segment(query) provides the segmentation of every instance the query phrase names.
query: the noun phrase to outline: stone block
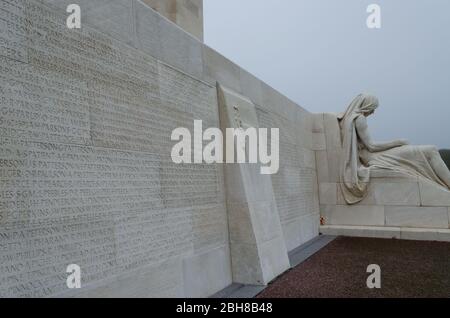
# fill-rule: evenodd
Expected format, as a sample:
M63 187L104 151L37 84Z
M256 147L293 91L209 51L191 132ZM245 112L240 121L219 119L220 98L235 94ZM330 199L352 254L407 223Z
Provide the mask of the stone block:
M351 225L374 226L385 226L385 215L384 206L365 206L355 205L351 206L337 205L336 206L330 205L321 206L321 214L325 219L325 225Z
M262 91L263 103L262 107L286 119L293 118L292 115L289 117L287 102L288 102L287 98L286 98L276 90L267 84L263 82L262 85Z
M316 114L312 114L313 118L313 123L312 132L315 133L325 133L324 124L324 114L322 113L318 113Z
M328 155L326 151L317 151L315 152L316 156L317 177L319 183L326 182L324 183L330 182L329 172L328 161Z
M80 5L81 11L81 22L82 26L87 25L115 39L132 46L135 44L134 7L136 3L134 0L77 0L76 4ZM68 5L75 2L71 0L39 0L40 2L50 6L52 9L58 9L61 17L60 24L65 23L67 16L66 9Z
M203 44L177 26L166 19L160 19L159 23L161 43L161 60L168 64L177 68L198 79L203 79L204 74L203 69Z
M296 104L298 110L297 114L298 113L297 121L300 122L298 121L302 120L302 126L308 133L312 133L313 131L313 120L314 122L313 114L306 110L300 106Z
M339 150L339 152L342 148L340 129L336 114L328 113L324 113L324 127L326 138L326 143L327 149L328 151L333 150Z
M253 229L257 244L260 243L273 240L274 239L281 236L282 230L280 222L280 218L274 201L254 201L248 203L249 208L249 212L253 221Z
M399 207L385 206L386 222L386 226L393 226L408 227L419 228L436 228L447 229L449 222L448 209L445 207Z
M217 82L239 93L243 91L242 90L240 84L240 68L235 64L214 50L205 45L203 47L203 54L204 64L203 68L205 80L210 83L215 83Z
M257 78L250 73L239 67L240 81L240 85L243 94L252 100L255 104L260 106L263 104L262 91L262 82ZM265 127L268 128L270 127Z
M368 206L375 205L407 206L420 206L420 196L417 182L409 182L405 178L403 183L397 182L389 182L390 180L386 178L386 182L371 182L368 186L368 191L367 195L358 205ZM342 192L340 184L338 184L338 196L337 200L338 204L346 204Z
M261 175L260 164L239 164L233 176L226 175L226 183L232 178L239 178L242 186L242 193L245 193L245 201L237 205L229 203L229 216L233 278L238 277L240 283L253 284L265 284L272 279L274 274L279 275L278 271L284 268L284 262L287 258L287 252L286 248L272 184L272 175ZM219 85L220 115L222 127L259 127L258 117L255 105L248 98ZM236 112L239 112L239 121L236 120ZM242 260L236 258L247 258ZM228 183L227 187L232 186Z
M251 285L265 285L266 283L264 279L262 266L261 265L260 255L258 253L258 249L256 244L249 244L243 243L231 242L230 244L232 271L233 282L236 283Z
M124 274L120 274L116 277L99 283L84 285L81 289L68 291L66 287L63 293L54 296L59 297L92 298L178 298L187 297L184 290L183 271L183 263L179 260L170 260L148 268L141 269Z
M403 172L394 171L386 169L372 168L370 172L371 178L371 182L381 182L379 183L386 182L417 182L419 178L402 173Z
M240 168L238 165L228 164L224 168L226 179L226 199L229 204L236 203L243 203L247 202L247 198L246 193L244 187L243 181L240 174Z
M269 241L262 243L259 247L261 266L263 270L264 284L267 284L290 268L290 264L287 251L283 237L277 237Z
M302 148L304 149L308 149L313 150L313 134L309 132L309 131L305 129L301 129L297 128L297 138L296 142L297 146Z
M401 239L407 240L430 241L439 241L450 242L450 230L432 229L405 228L402 228L401 233Z
M303 149L302 153L303 153L304 158L303 163L303 167L316 170L316 163L315 152L312 150L307 149Z
M341 150L331 149L327 147L327 154L328 168L329 182L340 182L341 164L341 160L342 152Z
M266 201L272 199L274 195L273 192L272 179L272 175L262 175L260 171L260 164L240 164L241 175L245 188L246 198L248 202L253 202ZM253 186L258 184L258 187Z
M420 189L422 204L424 206L429 206L434 207L445 206L450 207L450 191L438 185L425 180L420 180L419 185L420 183Z
M228 247L223 247L189 258L183 260L184 297L193 298L199 298L208 297L214 294L232 283L231 263L230 254Z
M315 170L313 173L313 210L312 214L316 214L318 215L320 214L320 210L319 189L319 184L317 180L317 173Z
M0 56L10 59L17 62L24 63L28 63L28 50L27 48L29 33L25 18L27 10L27 6L26 2L13 3L9 1L3 1L0 5Z
M203 41L203 0L141 0L166 18L175 23L187 32L191 34L201 41Z
M284 236L286 247L288 251L289 252L300 246L302 242L301 231L301 225L300 220L301 219L298 218L282 223L283 234Z
M420 206L420 196L418 184L417 182L387 182L385 183L370 183L368 196L359 204L364 205L380 205L403 206Z
M319 235L320 216L317 214L311 214L313 215L308 215L300 217L300 232L301 238L300 245L305 243L311 240Z
M230 242L250 244L256 244L256 236L253 227L248 205L247 203L237 203L233 204L227 204L228 215L229 233Z
M319 151L320 150L326 150L326 141L325 134L323 133L314 133L312 134L313 138L313 150Z
M161 23L160 20L162 19L160 15L139 0L131 0L135 2L134 7L135 24L136 36L136 42L135 46L139 49L148 54L158 59L161 59L161 36L160 27Z
M203 41L204 34L203 25L203 0L176 0L177 6L177 15L176 22L178 25L201 41ZM168 0L159 0L165 2Z
M320 183L319 186L319 200L320 204L325 205L336 205L337 203L337 188L338 184L334 183Z

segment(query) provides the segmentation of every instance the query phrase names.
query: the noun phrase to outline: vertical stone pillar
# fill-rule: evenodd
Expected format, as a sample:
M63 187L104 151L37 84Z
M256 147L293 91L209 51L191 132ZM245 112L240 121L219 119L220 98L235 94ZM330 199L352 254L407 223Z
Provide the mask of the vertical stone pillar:
M287 251L272 186L271 176L260 174L260 164L225 164L225 175L227 198L227 210L228 214L233 281L237 283L260 285L265 285L290 267ZM259 128L255 105L250 100L223 87L218 88L221 127L225 137L225 128L241 128L245 129L252 127Z

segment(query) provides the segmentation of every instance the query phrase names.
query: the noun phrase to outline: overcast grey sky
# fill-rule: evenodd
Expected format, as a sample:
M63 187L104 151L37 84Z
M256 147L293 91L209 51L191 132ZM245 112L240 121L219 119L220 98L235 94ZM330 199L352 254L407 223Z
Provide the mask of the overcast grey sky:
M370 121L370 129L374 139L383 140L406 138L415 144L435 144L442 148L450 148L450 0L240 0L204 0L205 30L205 42L210 46L252 73L311 112L339 112L345 110L354 96L361 92L373 93L380 98L380 108ZM367 6L373 3L379 4L381 8L382 29L367 29Z

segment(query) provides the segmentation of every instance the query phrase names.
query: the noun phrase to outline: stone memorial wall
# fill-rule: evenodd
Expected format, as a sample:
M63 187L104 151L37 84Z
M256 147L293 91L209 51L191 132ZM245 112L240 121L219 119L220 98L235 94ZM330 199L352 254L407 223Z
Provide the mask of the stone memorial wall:
M66 1L36 0L0 0L0 297L207 297L235 282L231 264L241 261L230 254L229 231L229 202L225 185L223 164L174 164L170 156L173 143L170 139L173 128L182 127L192 129L194 120L201 119L206 127L220 127L216 81L253 100L261 126L280 127L280 172L270 177L286 250L291 250L318 235L319 208L311 127L312 115L245 71L201 43L138 0L102 0L78 1L87 9L79 31L66 28ZM68 264L78 264L82 271L82 289L69 290L66 284Z

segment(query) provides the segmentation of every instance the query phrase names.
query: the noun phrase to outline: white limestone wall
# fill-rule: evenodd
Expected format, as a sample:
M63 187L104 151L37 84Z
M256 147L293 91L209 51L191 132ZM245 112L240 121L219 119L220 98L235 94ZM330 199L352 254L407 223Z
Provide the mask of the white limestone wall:
M339 178L342 151L338 121L335 114L314 114L313 137L318 177L320 204L320 212L323 219L322 233L335 235L368 236L391 238L438 240L450 240L450 192L423 179L386 171L373 171L367 197L360 204L349 206L345 202L340 189Z
M272 177L273 190L286 245L289 251L318 234L318 195L312 146L311 114L200 42L138 0L79 0L82 10L82 31L67 29L65 8L72 0L0 0L0 297L115 297L207 297L233 282L228 229L227 202L222 165L174 165L170 158L172 130L177 127L192 127L194 119L203 119L204 125L219 127L216 82L222 83L256 103L260 122L281 128L281 166L279 174ZM66 288L66 266L73 263L82 267L82 289L75 291Z
M203 41L203 0L141 0L156 11L178 25L201 41Z

